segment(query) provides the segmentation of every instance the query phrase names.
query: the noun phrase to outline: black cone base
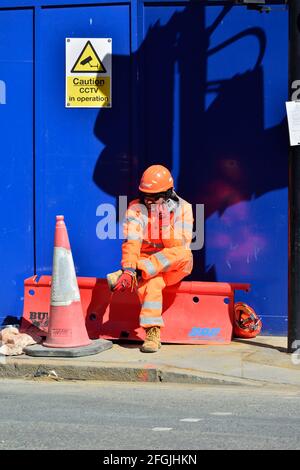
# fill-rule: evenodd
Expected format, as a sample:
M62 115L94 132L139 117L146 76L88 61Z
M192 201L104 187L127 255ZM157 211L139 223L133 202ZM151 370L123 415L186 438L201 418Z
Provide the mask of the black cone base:
M112 348L113 344L111 341L102 339L95 340L89 345L80 347L64 348L58 348L46 347L41 344L32 345L24 348L24 353L30 356L43 357L78 357L92 355L102 352L108 349Z

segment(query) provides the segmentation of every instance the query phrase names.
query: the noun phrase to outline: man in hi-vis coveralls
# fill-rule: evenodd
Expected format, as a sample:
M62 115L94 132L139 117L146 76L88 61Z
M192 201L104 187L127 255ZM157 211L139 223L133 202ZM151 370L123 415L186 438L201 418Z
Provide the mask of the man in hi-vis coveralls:
M136 285L141 305L140 318L140 324L146 331L146 338L141 348L141 352L157 352L161 346L160 339L160 328L164 326L162 315L162 291L166 286L178 283L192 271L193 258L190 246L192 240L193 226L193 216L191 204L180 198L174 191L174 184L172 176L168 169L160 165L151 165L143 174L139 185L140 197L130 203L126 212L124 227L124 233L125 239L122 246L122 269L107 275L109 287L113 291L133 290Z

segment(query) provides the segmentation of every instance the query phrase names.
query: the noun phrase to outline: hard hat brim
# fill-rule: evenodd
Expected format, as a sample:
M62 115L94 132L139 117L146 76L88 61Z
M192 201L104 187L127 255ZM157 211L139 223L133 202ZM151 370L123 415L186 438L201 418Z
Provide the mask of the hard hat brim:
M140 186L139 185L139 190L144 193L154 194L167 191L167 190L172 188L174 186L172 185L167 185L159 189L159 192L156 188L155 190L148 188L144 188Z

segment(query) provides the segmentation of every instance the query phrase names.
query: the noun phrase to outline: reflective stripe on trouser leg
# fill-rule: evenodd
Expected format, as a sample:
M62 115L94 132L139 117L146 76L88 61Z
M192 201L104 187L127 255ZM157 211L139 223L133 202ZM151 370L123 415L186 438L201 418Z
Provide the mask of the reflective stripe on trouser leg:
M162 302L163 300L162 291L165 286L165 282L161 274L155 277L147 280L143 280L138 289L138 293L141 305L140 318L140 325L145 328L153 326L158 326L162 327L164 324L161 314L162 314Z
M142 275L144 279L148 279L155 276L161 272L166 272L172 270L181 269L184 264L191 259L191 251L181 246L180 247L166 248L150 256L144 258L140 258L137 264L138 268L142 271Z

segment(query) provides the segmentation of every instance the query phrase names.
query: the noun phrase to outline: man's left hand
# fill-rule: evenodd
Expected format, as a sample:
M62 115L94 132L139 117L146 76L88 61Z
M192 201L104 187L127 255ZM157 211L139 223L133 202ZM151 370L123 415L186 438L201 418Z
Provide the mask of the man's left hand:
M127 271L125 270L120 277L117 282L113 290L114 291L124 291L127 289L133 288L132 287L135 274L135 270L134 272Z

